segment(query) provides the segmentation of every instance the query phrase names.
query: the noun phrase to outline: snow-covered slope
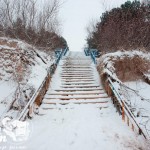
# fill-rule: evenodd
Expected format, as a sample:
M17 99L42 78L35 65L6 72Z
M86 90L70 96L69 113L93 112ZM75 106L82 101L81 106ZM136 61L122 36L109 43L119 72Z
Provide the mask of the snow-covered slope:
M1 116L8 110L13 102L13 106L17 109L21 109L27 102L36 89L39 87L47 73L47 70L53 60L51 59L50 54L43 52L22 41L1 37L0 40L0 116Z
M136 58L140 58L146 60L144 65L144 61L140 62L137 62L134 67L139 67L141 62L142 64L146 69L146 76L149 77L150 75L150 70L148 70L150 65L148 65L147 62L150 64L150 53L146 52L138 51L134 50L136 51L121 51L113 53L104 54L99 60L99 64L101 64L97 67L102 71L101 74L107 73L108 74L115 80L119 82L114 82L114 85L122 97L122 98L126 103L136 118L136 122L137 121L147 137L149 137L150 139L150 85L145 81L143 76L136 78L134 75L131 79L132 74L130 73L125 81L120 81L119 77L117 76L118 72L117 73L117 68L115 68L115 62L121 62L117 65L122 65L121 63L126 63L126 68L130 68L131 67L127 65L133 65L125 61ZM123 68L120 69L125 75L127 72L123 70ZM135 69L137 68L132 68ZM134 74L134 69L133 72Z

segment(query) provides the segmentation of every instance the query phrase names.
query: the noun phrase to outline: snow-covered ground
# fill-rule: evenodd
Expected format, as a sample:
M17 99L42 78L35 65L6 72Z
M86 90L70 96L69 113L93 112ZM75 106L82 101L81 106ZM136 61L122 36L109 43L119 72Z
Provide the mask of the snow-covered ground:
M125 85L126 85L134 90L126 89L128 88L124 89L121 88L121 90L123 94L128 105L131 106L131 107L133 111L132 111L137 118L136 119L139 123L142 128L146 134L150 139L150 85L141 80L136 80L138 81L126 82L125 81Z
M32 126L31 134L27 141L15 146L16 147L22 146L24 150L35 150L33 149L40 150L140 150L150 150L143 138L136 134L131 130L128 127L121 119L121 117L117 114L115 109L111 103L108 109L100 109L98 104L85 104L79 105L73 104L63 105L58 105L56 109L51 110L47 111L47 114L43 116L35 116L30 122ZM16 145L15 144L5 142L4 141L0 147L6 146L6 150Z
M27 149L30 150L36 149L39 150L78 150L100 150L98 149L107 150L126 150L141 149L145 150L149 148L145 144L143 139L134 134L128 127L126 124L121 121L121 117L116 113L114 108L112 106L108 109L104 109L100 110L97 105L91 104L79 105L71 104L64 106L58 106L57 109L51 110L44 116L37 116L32 120L33 126L33 130L30 138L32 138L25 143Z

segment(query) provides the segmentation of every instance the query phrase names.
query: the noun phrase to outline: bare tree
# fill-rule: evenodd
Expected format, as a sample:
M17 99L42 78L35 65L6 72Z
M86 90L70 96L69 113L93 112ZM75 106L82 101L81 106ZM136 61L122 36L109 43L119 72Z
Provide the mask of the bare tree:
M56 39L61 41L61 36L59 40L59 38L53 38L56 36L60 37L59 36L59 23L58 14L60 7L62 4L62 2L58 0L44 1L44 3L40 4L40 8L39 9L39 4L37 0L0 0L0 29L1 31L2 29L6 36L9 36L13 38L18 38L22 40L24 40L34 45L46 45L54 47L54 42Z

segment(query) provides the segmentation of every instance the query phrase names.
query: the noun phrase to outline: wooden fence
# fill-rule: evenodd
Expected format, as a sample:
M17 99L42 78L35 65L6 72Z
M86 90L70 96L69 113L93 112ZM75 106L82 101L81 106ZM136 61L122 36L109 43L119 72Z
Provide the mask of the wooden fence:
M147 139L147 136L146 135L142 130L139 124L136 120L136 118L129 108L125 101L126 100L123 100L121 96L118 91L117 91L111 78L107 75L107 78L105 82L105 89L107 93L112 99L113 103L120 115L122 115L122 120L127 123L128 126L131 127L132 130L139 134L144 136L145 139Z

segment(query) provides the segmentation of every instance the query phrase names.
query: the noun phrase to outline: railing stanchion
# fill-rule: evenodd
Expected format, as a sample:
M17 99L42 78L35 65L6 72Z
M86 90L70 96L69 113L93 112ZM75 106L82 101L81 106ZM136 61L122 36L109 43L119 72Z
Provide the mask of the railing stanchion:
M134 125L132 123L132 129L134 132Z
M122 103L122 120L125 121L125 116L124 107L124 103Z

